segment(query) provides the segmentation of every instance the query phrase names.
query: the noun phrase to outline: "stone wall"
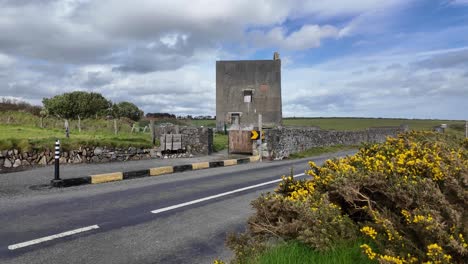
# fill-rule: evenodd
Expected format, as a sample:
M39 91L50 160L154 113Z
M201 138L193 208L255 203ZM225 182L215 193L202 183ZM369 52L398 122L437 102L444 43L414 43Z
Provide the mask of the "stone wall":
M314 128L303 128L284 127L265 130L265 142L263 148L267 150L263 152L263 156L273 159L282 159L289 156L290 154L300 152L315 147L319 147L337 145L358 145L364 142L383 142L387 136L395 136L399 133L404 131L405 129L401 127L390 127L370 128L360 131L344 131L322 130Z
M131 147L123 149L121 148L114 149L101 147L88 148L80 148L76 150L66 151L61 152L60 159L60 164L95 163L101 163L115 161L120 161L135 160L155 158L165 158L157 148L151 149L143 149ZM42 165L42 166L54 164L54 152L51 148L44 151L35 151L23 152L16 149L0 151L0 172L6 172L32 166Z
M61 153L60 164L95 163L148 159L155 158L174 158L191 157L198 154L208 155L212 153L213 147L213 133L211 128L182 127L170 126L172 127L156 128L157 139L161 133L175 133L176 129L182 136L183 145L185 149L185 153L161 153L160 148L144 149L131 147L123 149L121 148L92 147L80 148L76 150L66 151ZM33 166L42 166L54 164L54 153L53 149L47 149L44 151L37 151L23 152L16 149L10 150L0 150L0 172L6 172L13 171Z
M165 126L161 127L155 127L155 133L157 140L164 134L182 134L182 145L186 153L193 154L199 154L210 155L213 151L213 130L210 128L193 127L181 126Z

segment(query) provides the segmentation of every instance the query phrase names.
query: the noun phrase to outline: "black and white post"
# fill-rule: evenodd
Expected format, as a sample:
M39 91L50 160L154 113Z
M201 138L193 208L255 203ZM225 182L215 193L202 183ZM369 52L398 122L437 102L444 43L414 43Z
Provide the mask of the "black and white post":
M55 163L54 178L51 182L52 186L55 187L59 187L62 185L62 181L60 178L59 166L60 152L60 141L57 139L55 143Z

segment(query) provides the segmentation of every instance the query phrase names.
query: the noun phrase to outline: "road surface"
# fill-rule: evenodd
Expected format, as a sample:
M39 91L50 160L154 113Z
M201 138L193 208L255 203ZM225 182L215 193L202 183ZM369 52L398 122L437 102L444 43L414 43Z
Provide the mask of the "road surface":
M233 254L224 244L227 233L245 230L247 218L253 213L249 203L263 192L272 191L282 175L288 175L292 166L299 179L307 167L307 159L320 163L332 156L344 156L354 151L346 151L320 157L290 161L281 161L257 163L195 171L102 184L81 186L59 189L39 189L12 196L2 196L0 200L0 263L176 263L212 263L215 258L229 259ZM6 185L0 188L7 189Z

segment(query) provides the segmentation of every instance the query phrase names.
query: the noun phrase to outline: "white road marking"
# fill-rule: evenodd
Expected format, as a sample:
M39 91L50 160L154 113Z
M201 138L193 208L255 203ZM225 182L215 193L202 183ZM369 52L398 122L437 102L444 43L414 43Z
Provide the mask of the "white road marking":
M163 208L151 211L151 213L156 214L168 211L187 206L213 199L243 191L260 187L266 185L282 181L282 179L276 179L278 180L274 180L254 185L234 190L214 195L183 203ZM293 175L294 179L296 177L304 176L305 174L306 173L303 173L299 174Z
M49 236L20 243L8 246L8 250L13 250L33 245L63 237L70 236L79 233L89 231L94 229L98 229L100 227L97 225L92 225L94 226L90 226L77 229Z

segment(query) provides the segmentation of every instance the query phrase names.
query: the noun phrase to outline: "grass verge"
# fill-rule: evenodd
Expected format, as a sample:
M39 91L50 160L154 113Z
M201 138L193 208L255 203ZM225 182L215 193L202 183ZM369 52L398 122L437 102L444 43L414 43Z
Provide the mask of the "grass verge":
M34 149L42 150L48 148L53 149L56 139L60 139L63 150L71 150L80 147L95 146L120 148L133 147L150 148L152 145L151 138L148 134L140 133L123 133L116 135L112 133L96 132L79 132L75 130L70 131L70 138L65 137L63 130L55 129L44 129L36 127L32 127L15 125L0 125L0 150L11 149L18 149L22 151L30 151Z
M264 252L254 261L249 264L298 264L309 263L332 264L349 264L360 263L364 264L369 263L375 263L370 260L361 252L360 245L362 243L346 244L338 245L330 251L320 252L313 250L305 245L295 241L292 241L272 247Z
M214 134L213 143L213 150L216 152L226 149L227 149L228 145L228 135L225 135L220 133L216 133Z
M357 146L351 146L338 145L334 146L318 147L313 148L297 153L292 154L288 157L291 159L297 159L315 156L327 153L331 153L341 151L355 149L360 148Z

